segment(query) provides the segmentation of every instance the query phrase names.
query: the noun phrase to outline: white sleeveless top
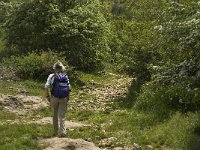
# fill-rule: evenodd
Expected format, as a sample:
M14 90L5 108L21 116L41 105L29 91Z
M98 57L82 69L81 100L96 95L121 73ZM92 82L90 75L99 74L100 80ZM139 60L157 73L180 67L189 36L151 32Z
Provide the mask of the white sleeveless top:
M54 81L54 76L53 78L54 74L55 73L51 74L50 74L47 79L45 86L45 88L50 88ZM69 78L68 81L69 88L70 90Z

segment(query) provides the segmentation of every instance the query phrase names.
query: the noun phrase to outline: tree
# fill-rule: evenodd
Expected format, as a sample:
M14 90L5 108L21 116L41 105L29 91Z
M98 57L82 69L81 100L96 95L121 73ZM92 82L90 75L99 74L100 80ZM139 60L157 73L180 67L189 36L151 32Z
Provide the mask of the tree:
M121 70L124 70L130 74L133 75L143 82L149 81L151 76L148 66L150 64L154 64L158 63L160 59L160 50L161 46L159 45L161 41L160 40L160 33L153 28L158 25L162 22L162 12L166 5L166 0L160 1L159 0L153 1L144 0L134 1L124 1L122 0L112 4L111 3L112 7L111 11L113 15L113 19L110 21L112 26L113 38L110 42L112 53L113 59L118 59L117 62L121 64Z
M200 44L199 40L200 36L200 14L199 12L200 6L199 2L184 1L184 3L171 2L168 8L165 12L165 16L166 20L162 25L161 27L162 27L161 31L166 42L165 50L166 58L168 54L170 56L169 57L173 58L174 61L179 62L186 60L194 59L198 59L200 55L200 50L199 52Z
M66 1L58 0L60 1L50 0L34 0L29 2L25 2L12 13L9 16L5 24L7 44L8 47L15 47L24 53L26 53L35 50L45 50L50 49L61 52L65 52L67 58L70 64L80 69L83 69L89 71L101 68L104 57L108 54L109 48L107 44L107 34L109 31L106 20L100 11L100 5L98 0L92 1L88 1L84 3L80 3L77 1Z
M162 105L169 110L178 110L183 112L194 111L198 111L200 106L200 100L199 102L200 94L200 83L199 85L200 77L200 62L199 60L200 54L199 50L200 46L199 40L200 36L199 28L200 30L200 17L199 10L200 6L199 2L195 1L183 1L180 3L177 1L173 1L168 4L168 6L164 12L164 20L161 25L156 27L160 32L163 42L160 46L162 50L162 65L158 66L154 73L150 83L144 85L143 91L138 99L138 104L140 103L143 108L147 109L151 108L153 111L157 106L158 108Z

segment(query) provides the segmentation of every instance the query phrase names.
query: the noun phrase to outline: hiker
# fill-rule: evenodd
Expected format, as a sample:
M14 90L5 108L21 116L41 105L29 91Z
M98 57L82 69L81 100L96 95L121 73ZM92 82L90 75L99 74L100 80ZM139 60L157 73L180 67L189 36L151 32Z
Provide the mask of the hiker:
M65 118L65 114L67 110L67 103L69 99L69 96L70 86L68 77L65 72L64 74L65 68L65 66L59 61L58 60L53 66L55 73L49 75L47 79L47 81L45 85L45 91L47 99L50 102L52 110L53 118L53 131L52 136L57 136L58 134L58 129L60 132L60 136L62 137L66 137ZM59 127L60 125L60 129Z

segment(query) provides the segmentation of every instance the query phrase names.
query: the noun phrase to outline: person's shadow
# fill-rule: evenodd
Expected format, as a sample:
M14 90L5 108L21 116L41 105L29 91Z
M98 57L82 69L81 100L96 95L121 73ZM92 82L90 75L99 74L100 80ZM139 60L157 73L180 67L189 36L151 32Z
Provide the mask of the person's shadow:
M131 109L134 106L136 99L138 96L139 95L142 84L139 80L134 79L131 84L129 88L128 89L128 93L127 91L125 98L124 96L120 96L115 99L114 102L117 103L118 107L127 109Z

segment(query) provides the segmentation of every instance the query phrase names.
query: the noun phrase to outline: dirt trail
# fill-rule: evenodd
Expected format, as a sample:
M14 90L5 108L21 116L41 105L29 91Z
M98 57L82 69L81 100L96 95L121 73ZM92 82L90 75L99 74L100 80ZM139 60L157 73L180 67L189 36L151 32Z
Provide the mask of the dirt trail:
M29 115L32 113L37 111L48 106L49 104L44 100L40 97L36 96L34 96L16 95L16 96L0 94L0 106L2 106L5 110L16 114L20 116ZM11 120L6 120L5 122L1 122L1 124L29 124L33 123L38 124L52 124L52 118L50 117L46 117L38 120L33 119L32 121L25 120L22 118L13 121ZM79 122L69 121L65 121L66 127L69 128L88 127L90 126Z
M7 111L12 112L20 116L29 115L34 112L40 109L47 107L48 105L42 98L35 96L16 95L16 96L1 94L0 95L0 106L1 106ZM92 142L88 142L82 139L76 139L62 138L54 137L56 138L44 139L40 139L38 143L44 146L44 150L101 150L101 149L95 146ZM45 124L52 124L52 119L51 117L47 117L37 120L33 119L32 121L24 120L23 117L22 118L15 120L7 120L5 121L0 123L1 125L6 124L33 124L31 123L44 125ZM66 127L69 129L77 128L82 127L90 127L90 125L87 125L80 122L69 121L65 121Z
M27 115L34 112L39 110L48 106L47 102L44 101L41 97L35 96L17 95L16 96L10 95L0 94L0 106L4 107L6 110L17 114L17 115L24 116L22 115Z
M69 129L73 128L86 127L90 127L90 125L87 125L80 122L70 121L65 121L65 126ZM43 125L48 124L52 124L52 117L47 117L37 120L30 121L29 123L39 124Z
M87 93L87 95L89 95L93 97L94 98L89 98L89 100L86 100L79 97L80 98L76 97L76 98L69 101L69 109L72 110L85 110L100 111L104 111L112 109L107 105L113 103L113 100L118 98L121 97L125 97L128 91L128 87L130 86L133 79L133 78L121 76L119 75L113 75L113 79L107 83L104 84L98 87L98 84L99 83L94 83L93 82L94 86L87 86L83 87L83 89L79 91L79 95ZM97 84L97 86L95 85L96 84Z
M113 75L113 80L108 83L98 86L94 85L97 83L91 83L95 86L83 87L79 94L82 93L87 93L87 95L92 95L95 97L92 99L80 99L76 97L74 99L70 99L69 104L69 110L85 110L100 111L104 111L111 108L106 104L112 103L115 98L125 96L128 90L127 87L131 84L132 78L127 78L120 76ZM0 94L0 106L3 106L7 110L11 112L15 113L20 116L28 116L32 113L48 106L48 102L44 100L40 97L34 96L20 95L16 95L16 96ZM105 150L107 149L102 149L94 145L94 143L86 141L82 139L76 139L62 138L54 137L56 138L39 139L39 144L44 147L44 150ZM33 123L36 124L52 124L52 117L46 117L39 119L34 119L30 121L20 120L16 120L9 123L31 124ZM70 129L82 127L90 127L90 125L87 125L80 122L69 121L65 121L66 127ZM112 143L113 137L107 139L101 140L102 147L107 147L104 145ZM112 150L133 150L133 149L118 147L113 147Z

